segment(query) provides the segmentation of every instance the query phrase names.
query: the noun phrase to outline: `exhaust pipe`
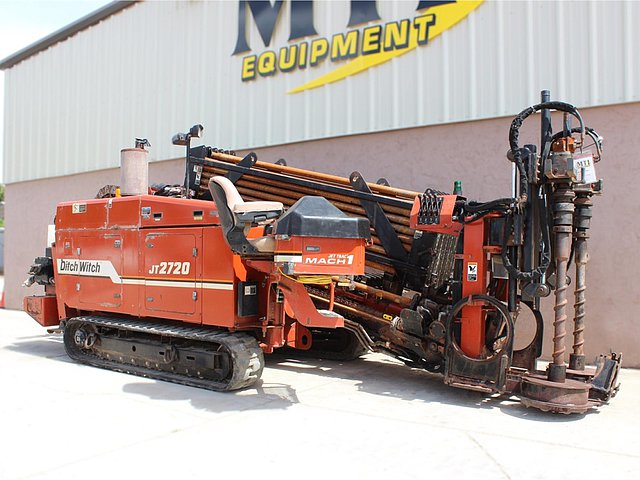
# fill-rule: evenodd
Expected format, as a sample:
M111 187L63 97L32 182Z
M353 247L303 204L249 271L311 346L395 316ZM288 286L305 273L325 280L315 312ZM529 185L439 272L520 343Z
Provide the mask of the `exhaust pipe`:
M141 195L148 194L149 183L148 166L148 156L149 152L145 149L145 146L150 146L149 140L136 138L135 148L127 148L121 150L121 169L120 190L121 196Z

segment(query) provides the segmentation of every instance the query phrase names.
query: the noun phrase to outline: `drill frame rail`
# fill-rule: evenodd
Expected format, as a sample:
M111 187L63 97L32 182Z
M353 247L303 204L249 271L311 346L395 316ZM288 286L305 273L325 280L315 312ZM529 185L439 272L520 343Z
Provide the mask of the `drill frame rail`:
M206 183L214 175L225 175L235 183L243 197L251 201L281 201L287 208L305 195L321 195L349 215L367 217L371 224L373 244L367 247L366 257L368 265L384 272L396 280L396 290L401 292L405 282L415 289L421 289L426 275L440 277L449 273L437 259L424 254L438 245L449 257L453 255L454 242L442 235L416 231L409 226L409 216L415 197L420 193L376 184L366 183L359 172L354 172L349 179L332 175L319 174L311 171L258 161L255 154L251 153L244 157L221 153L210 147L198 147L190 149L190 156L187 160L187 176L185 186L193 197L199 199L211 199ZM438 274L436 269L445 271Z

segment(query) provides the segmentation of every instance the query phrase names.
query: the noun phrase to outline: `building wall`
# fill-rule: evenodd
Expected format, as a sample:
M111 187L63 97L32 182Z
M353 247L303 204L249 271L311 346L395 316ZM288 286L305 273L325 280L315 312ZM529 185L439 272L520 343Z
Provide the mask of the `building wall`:
M322 141L311 141L256 150L261 160L272 162L284 157L292 165L346 176L356 169L373 182L383 175L395 186L423 191L427 186L450 191L454 180L461 180L466 197L484 200L510 195L510 164L506 159L507 133L512 118L505 118L343 137ZM633 187L635 179L640 178L640 163L633 160L640 149L640 136L633 127L640 116L640 103L582 110L586 122L605 137L605 154L597 172L605 181L605 194L595 199L594 215L589 243L591 255L587 278L587 355L590 360L598 353L623 351L626 366L640 367L640 325L636 320L640 304L640 290L636 289L640 258L636 253L640 231L640 225L634 220L638 213L638 204ZM6 269L5 284L7 308L20 308L22 296L33 291L19 287L33 258L42 253L46 238L46 224L51 223L56 203L65 200L92 198L101 186L119 182L118 169L10 184L6 191ZM152 163L150 173L150 182L182 183L183 160ZM521 143L538 143L539 123L530 119L523 130ZM546 300L547 329L544 355L550 356L551 299Z
M357 60L369 61L374 55L336 62L325 60L314 66L243 82L241 76L243 54L233 55L238 35L239 2L179 2L140 2L15 65L5 71L5 182L11 183L117 167L119 149L138 135L157 143L152 159L165 160L178 156L179 150L163 140L197 122L204 124L210 144L236 148L253 148L317 139L511 115L536 102L541 88L551 89L555 97L582 107L640 101L640 57L633 50L640 42L640 2L586 2L486 1L425 44L369 69L327 85L297 93L291 90ZM314 25L318 34L289 42L291 2L284 2L268 48L263 43L251 15L247 20L247 40L255 55L357 29L436 12L435 34L452 9L466 9L469 2L457 2L416 12L418 1L377 1L380 20L348 28L350 1L342 0L330 2L314 1Z

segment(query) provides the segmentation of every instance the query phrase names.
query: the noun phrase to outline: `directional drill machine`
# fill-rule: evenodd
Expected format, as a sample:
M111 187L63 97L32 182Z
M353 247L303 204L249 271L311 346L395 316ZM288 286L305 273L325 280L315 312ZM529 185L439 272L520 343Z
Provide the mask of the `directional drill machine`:
M229 151L190 143L202 133L201 125L174 137L174 144L187 146L185 184L147 187L145 141L123 152L123 173L126 158L142 159L140 170L127 168L119 188L102 189L98 199L58 204L54 235L44 257L37 257L26 284L44 284L45 294L25 297L24 309L41 324L64 333L64 344L69 357L90 365L216 390L232 390L249 386L261 376L264 354L282 347L329 358L353 359L368 351L384 352L412 366L441 374L448 385L487 392L518 395L524 405L552 412L581 413L608 401L617 391L620 354L601 355L593 368L586 365L584 350L587 247L593 199L603 187L594 170L602 154L602 138L586 125L575 106L549 100L549 92L543 91L541 103L526 109L514 118L509 133L513 185L511 197L479 202L466 199L457 183L451 195L431 188L422 193L391 187L384 179L370 184L356 171L348 179L258 160L253 152L242 159ZM542 352L543 328L541 301L547 296L554 300L552 361L544 371L536 367ZM542 125L541 146L519 144L522 122L539 111ZM514 332L526 316L533 318L535 334L529 345L514 349ZM573 347L565 364L569 287L574 288ZM551 110L563 112L563 128L552 133ZM568 279L572 263L575 270L573 286ZM570 118L577 118L578 126L572 128Z

